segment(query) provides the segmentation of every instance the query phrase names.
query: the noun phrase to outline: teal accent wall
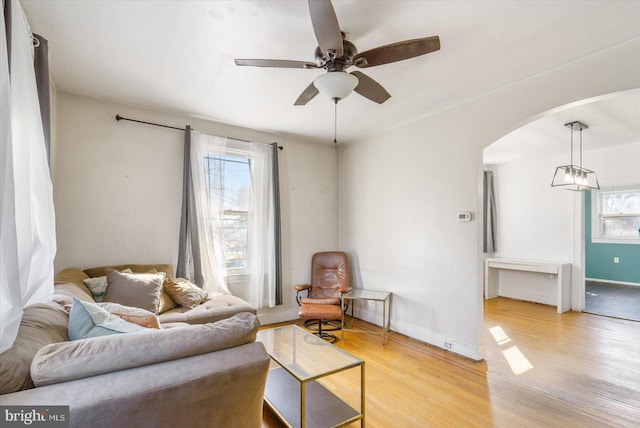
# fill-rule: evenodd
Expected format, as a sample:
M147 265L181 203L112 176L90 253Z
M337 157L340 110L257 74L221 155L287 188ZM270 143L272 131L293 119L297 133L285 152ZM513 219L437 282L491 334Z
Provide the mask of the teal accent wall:
M585 192L585 250L586 278L592 278L613 281L637 283L640 284L640 245L626 244L591 243L591 192ZM619 264L613 263L614 256L619 258Z

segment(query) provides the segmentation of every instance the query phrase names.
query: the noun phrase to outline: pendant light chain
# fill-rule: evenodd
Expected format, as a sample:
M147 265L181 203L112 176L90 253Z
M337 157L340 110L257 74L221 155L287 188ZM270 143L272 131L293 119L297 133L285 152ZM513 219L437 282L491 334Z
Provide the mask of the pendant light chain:
M582 126L580 126L580 168L582 169L582 135Z
M573 136L574 132L573 127L570 127L570 163L573 169L574 161L573 157L574 155L574 149Z

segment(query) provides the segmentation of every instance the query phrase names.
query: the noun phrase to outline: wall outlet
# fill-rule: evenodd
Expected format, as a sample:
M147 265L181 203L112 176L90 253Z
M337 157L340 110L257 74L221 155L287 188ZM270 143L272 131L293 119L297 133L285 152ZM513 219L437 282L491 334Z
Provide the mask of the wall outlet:
M444 344L444 348L448 350L451 350L453 346L452 342L446 342L445 340Z
M615 264L619 263L619 257L614 257L613 259L613 263L617 263Z
M375 310L376 306L375 301L368 301L368 306L369 310Z

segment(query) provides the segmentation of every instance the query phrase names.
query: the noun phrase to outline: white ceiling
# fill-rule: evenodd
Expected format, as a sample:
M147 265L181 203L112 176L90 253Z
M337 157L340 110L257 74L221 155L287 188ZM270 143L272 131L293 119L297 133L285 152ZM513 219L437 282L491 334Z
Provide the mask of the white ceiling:
M566 164L570 161L571 129L563 125L577 120L589 127L583 131L583 153L611 146L640 142L640 89L622 94L615 94L564 108L549 113L517 129L496 141L484 150L484 163L489 164L498 164L516 160L561 154L566 155ZM577 156L579 144L579 133L574 131L574 156ZM576 157L574 163L579 163Z
M318 96L304 106L292 106L299 94L322 70L280 69L235 66L233 58L264 58L312 61L316 43L306 1L45 1L21 0L33 30L49 40L51 76L58 89L174 112L316 141L333 141L333 102ZM338 104L338 140L347 141L382 132L531 76L640 36L640 1L400 1L333 0L339 23L360 51L401 40L440 35L441 51L400 62L362 70L383 85L393 97L380 106L354 93ZM564 122L579 119L594 125L589 135L590 144L598 132L610 136L600 116L609 117L611 126L617 125L637 131L638 103L628 117L616 117L613 104L585 111L585 115L569 114L550 120L551 115L529 125L530 131L513 134L517 140L542 140L551 137L566 151Z

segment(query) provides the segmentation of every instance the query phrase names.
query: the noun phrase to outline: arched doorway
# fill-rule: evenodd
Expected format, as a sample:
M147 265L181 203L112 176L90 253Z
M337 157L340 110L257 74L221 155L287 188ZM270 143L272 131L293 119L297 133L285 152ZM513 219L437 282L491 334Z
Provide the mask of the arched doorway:
M585 279L591 276L588 262L593 264L595 259L584 254L591 242L591 207L584 204L592 199L581 192L569 192L549 187L556 166L569 163L570 152L569 131L563 125L568 122L579 120L589 125L589 130L584 132L584 166L596 171L603 189L640 186L640 166L636 159L640 158L640 126L635 119L640 113L640 90L631 90L593 98L554 109L535 117L486 148L484 152L484 164L496 174L497 197L501 204L498 212L499 224L497 257L567 261L572 263L572 310L585 310ZM596 261L604 266L613 265L615 258ZM628 241L625 246L633 245L640 252L640 246ZM625 263L631 263L635 256L627 257ZM589 239L585 247L585 236ZM637 254L627 251L623 254Z

